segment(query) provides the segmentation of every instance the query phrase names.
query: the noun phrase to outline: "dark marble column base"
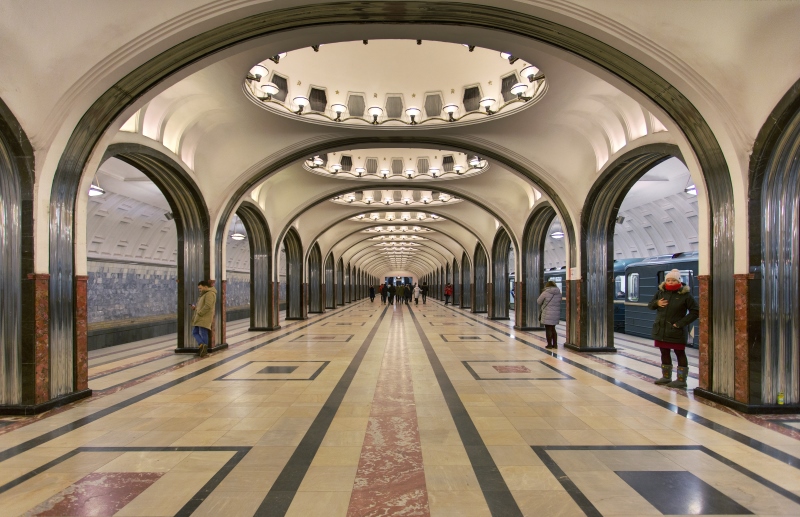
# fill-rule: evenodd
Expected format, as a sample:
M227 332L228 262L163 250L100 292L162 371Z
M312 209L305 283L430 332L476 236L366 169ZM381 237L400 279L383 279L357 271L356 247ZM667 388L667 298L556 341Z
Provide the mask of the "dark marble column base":
M731 398L700 388L696 388L692 391L696 397L700 397L720 404L746 414L800 414L800 405L781 405L751 404L743 403Z
M84 389L55 398L39 404L31 405L0 405L0 415L12 415L17 416L24 415L35 415L76 401L88 397L92 395L92 389Z
M180 348L176 348L173 353L182 354L197 354L200 348L197 347L184 347ZM221 343L208 348L208 353L212 353L218 351L229 348L227 343Z
M515 325L513 330L526 331L544 331L546 327L542 326L535 327L525 326L519 326Z
M503 317L491 317L488 319L495 320L510 320L511 318L507 316Z
M578 352L585 353L616 353L617 349L614 347L580 347L573 344L564 344L565 348Z
M282 327L279 325L274 325L276 326L266 327L252 327L248 328L249 333L250 332L259 331L273 331L278 330Z
M308 314L321 314L325 313L324 309L319 311L308 311Z

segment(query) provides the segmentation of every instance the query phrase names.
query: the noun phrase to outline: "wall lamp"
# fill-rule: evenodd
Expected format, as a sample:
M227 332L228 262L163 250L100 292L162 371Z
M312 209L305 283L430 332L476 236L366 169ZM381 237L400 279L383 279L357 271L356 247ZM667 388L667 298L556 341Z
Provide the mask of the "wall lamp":
M528 90L528 86L524 83L516 83L511 87L510 92L514 95L516 95L518 100L522 100L526 102L532 99L532 97L523 95Z
M252 67L249 72L247 79L258 82L264 77L268 76L268 69L262 65L259 64Z
M448 104L443 107L443 111L448 114L448 122L454 122L456 121L455 114L458 110L459 109L458 105L454 104Z
M298 96L293 98L293 100L294 104L298 106L298 110L295 114L302 114L304 107L308 105L310 101L307 97L302 96Z
M383 109L381 107L377 106L373 106L368 109L369 116L370 114L373 118L372 124L377 126L379 116L383 113Z
M537 80L543 79L544 75L539 74L539 69L532 65L530 65L523 68L520 72L521 76L526 77L531 83Z
M490 109L492 105L494 105L496 101L494 98L489 97L485 97L480 100L480 104L485 110L488 115L491 115L495 113L495 112Z
M263 99L268 101L272 100L272 97L279 92L278 86L273 83L268 83L261 85L261 91L267 96Z
M421 115L421 110L415 107L410 107L406 109L406 113L410 118L411 122L409 123L412 125L417 125L416 118L417 117Z
M281 59L285 58L287 54L287 52L283 52L269 58L272 61L277 64L279 63Z
M336 104L332 104L331 108L336 115L335 121L338 122L342 122L341 118L342 114L346 111L347 107L343 104L338 103Z

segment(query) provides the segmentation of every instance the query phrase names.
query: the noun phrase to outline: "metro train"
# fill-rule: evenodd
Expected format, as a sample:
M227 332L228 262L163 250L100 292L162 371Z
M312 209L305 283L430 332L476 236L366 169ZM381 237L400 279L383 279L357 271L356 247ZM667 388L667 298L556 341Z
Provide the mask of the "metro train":
M698 274L698 252L682 252L643 259L629 259L615 260L613 272L614 282L614 332L625 333L631 335L650 338L656 312L651 310L647 306L664 278L664 274L673 269L678 269L681 273L682 282L688 286L695 299L699 299L699 286L696 278ZM561 320L566 321L566 267L550 269L544 272L544 281L553 280L562 293L561 308ZM698 324L696 320L689 330L689 341L686 346L699 348L699 335Z

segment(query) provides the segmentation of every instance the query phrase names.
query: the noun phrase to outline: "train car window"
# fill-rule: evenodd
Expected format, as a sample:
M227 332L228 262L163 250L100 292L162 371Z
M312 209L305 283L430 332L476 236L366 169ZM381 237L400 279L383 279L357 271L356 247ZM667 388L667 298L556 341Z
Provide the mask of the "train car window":
M633 273L628 276L628 300L634 302L639 300L639 273Z
M624 299L626 292L626 286L625 279L624 275L617 275L615 278L615 299Z
M562 277L558 276L560 277L554 277L550 279L555 282L558 289L563 293L562 281Z

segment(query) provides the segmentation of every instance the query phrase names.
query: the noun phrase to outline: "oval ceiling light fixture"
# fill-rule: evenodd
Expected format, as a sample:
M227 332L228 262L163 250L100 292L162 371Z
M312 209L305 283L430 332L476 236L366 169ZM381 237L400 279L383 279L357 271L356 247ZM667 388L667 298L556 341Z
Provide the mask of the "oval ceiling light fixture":
M537 68L527 63L515 64L517 57L502 51L503 60L496 60L499 51L467 45L471 53L467 64L460 44L426 40L424 45L418 45L416 40L386 39L375 40L366 46L354 41L327 44L323 53L317 45L292 50L292 59L286 59L285 52L267 58L244 72L243 92L258 106L288 117L298 117L307 122L328 125L343 124L357 128L408 129L450 124L474 124L487 120L487 115L507 116L533 105L547 93L548 86ZM522 96L534 102L519 103L519 99L506 95L500 97L500 86L511 75L533 83ZM485 95L498 99L488 109L468 109L464 102L473 96L464 96L468 85L483 85ZM386 56L400 56L433 72L423 74L409 74L407 69ZM294 101L298 96L314 100L301 106ZM347 85L339 84L341 77L346 77ZM377 84L374 77L382 78ZM265 88L267 80L272 86Z
M333 174L336 174L341 171L342 167L341 164L337 163L333 164L332 164L330 168Z
M357 177L362 177L363 175L366 171L367 170L362 167L357 167L356 166L355 171Z
M238 241L243 241L246 237L246 235L242 232L237 231L237 226L240 221L238 217L234 219L233 229L235 231L230 235L231 239Z
M491 110L491 106L493 106L496 102L495 98L489 97L485 97L480 100L479 104L485 109L487 115L492 115L497 112Z
M550 234L550 236L554 239L563 239L564 237L564 233L561 231L555 231Z
M298 110L295 114L302 114L304 107L308 105L310 102L308 98L304 96L297 96L293 98L294 105L298 106Z

